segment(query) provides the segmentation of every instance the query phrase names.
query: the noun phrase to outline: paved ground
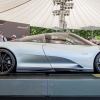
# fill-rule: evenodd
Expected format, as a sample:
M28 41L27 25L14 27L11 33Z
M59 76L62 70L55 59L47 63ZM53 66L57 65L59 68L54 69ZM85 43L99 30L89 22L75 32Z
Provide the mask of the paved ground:
M0 79L96 79L100 78L100 74L85 73L76 73L72 74L74 73L70 74L65 74L67 73L61 74L63 73L50 74L36 73L32 74L34 73L18 73L16 74L12 74L4 76L0 76Z

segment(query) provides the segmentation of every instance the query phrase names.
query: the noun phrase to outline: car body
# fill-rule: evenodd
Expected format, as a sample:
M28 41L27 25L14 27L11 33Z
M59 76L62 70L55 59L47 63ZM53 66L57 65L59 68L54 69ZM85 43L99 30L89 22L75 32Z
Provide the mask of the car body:
M0 45L0 74L2 75L7 74L11 72L51 72L64 71L89 72L100 72L100 49L98 45L94 44L87 40L79 36L72 33L46 33L44 34L37 35L31 36L27 36L23 38L22 38L7 42L1 42Z

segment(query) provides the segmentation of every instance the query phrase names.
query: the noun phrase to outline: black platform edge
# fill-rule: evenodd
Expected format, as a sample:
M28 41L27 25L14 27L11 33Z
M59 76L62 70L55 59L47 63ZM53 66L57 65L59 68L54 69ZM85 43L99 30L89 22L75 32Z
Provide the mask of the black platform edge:
M22 97L18 96L20 97L16 96L18 97L14 96L7 96L3 97L5 96L0 96L0 100L90 100L88 99L93 100L100 100L100 97L28 97L22 96L24 97L20 96Z

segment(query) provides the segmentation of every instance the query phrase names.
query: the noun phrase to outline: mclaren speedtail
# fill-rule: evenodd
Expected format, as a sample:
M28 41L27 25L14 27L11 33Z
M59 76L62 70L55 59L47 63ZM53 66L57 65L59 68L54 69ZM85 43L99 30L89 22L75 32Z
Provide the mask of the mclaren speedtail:
M83 38L72 33L48 33L44 34L31 36L27 36L23 38L18 39L8 42L1 42L0 45L0 75L4 75L13 72L53 72L64 71L89 72L100 72L100 50L99 46Z

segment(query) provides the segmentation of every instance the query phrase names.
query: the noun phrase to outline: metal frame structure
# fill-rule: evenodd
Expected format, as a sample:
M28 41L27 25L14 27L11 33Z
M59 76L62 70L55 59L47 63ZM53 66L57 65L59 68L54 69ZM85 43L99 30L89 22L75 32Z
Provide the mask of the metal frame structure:
M59 28L63 30L67 28L67 24L65 20L65 17L70 15L70 10L73 9L74 4L73 1L74 0L53 0L54 6L60 6L60 9L57 9L53 11L53 15L55 16L59 16Z

